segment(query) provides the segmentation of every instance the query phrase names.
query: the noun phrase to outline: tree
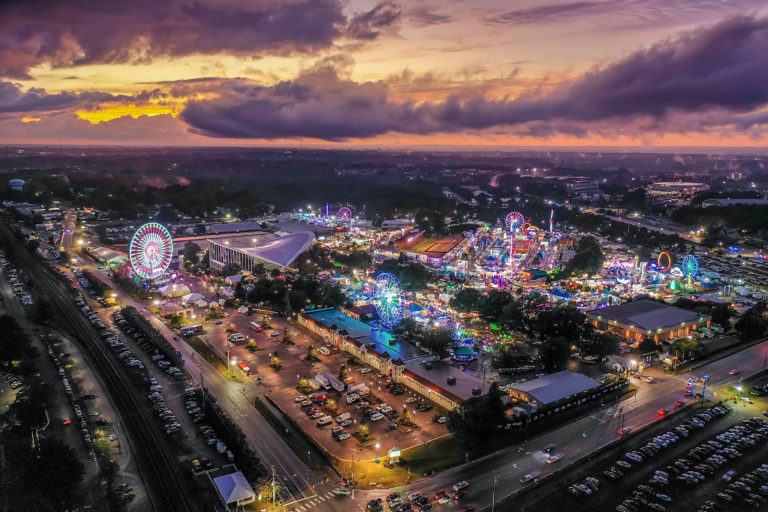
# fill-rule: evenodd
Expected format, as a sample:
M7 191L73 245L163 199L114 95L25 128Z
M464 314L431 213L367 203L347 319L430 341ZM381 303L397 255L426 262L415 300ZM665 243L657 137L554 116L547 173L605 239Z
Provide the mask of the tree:
M270 365L273 369L278 370L282 367L281 362L281 360L277 351L274 351L270 356Z
M242 282L238 282L235 287L234 290L234 298L242 301L246 299L246 292Z
M188 242L183 249L183 254L185 262L190 263L194 265L200 261L199 256L201 249L199 245L193 242Z
M477 309L482 297L481 293L477 290L473 288L463 288L452 297L450 301L450 304L453 308L463 312L469 312Z
M448 355L454 341L450 330L442 328L436 328L425 332L417 339L421 346L429 350L441 359Z
M241 266L236 263L227 263L222 267L221 271L221 275L226 276L231 276L238 275L241 271Z
M50 496L52 502L59 504L68 504L75 493L85 473L85 467L78 457L77 453L69 446L54 438L41 438L38 452L34 456L28 469L27 480L35 483L35 488Z
M339 371L338 375L338 379L343 382L347 379L349 375L349 371L346 365L342 364Z
M768 329L768 322L765 317L766 303L762 301L758 301L753 307L746 311L742 317L735 325L735 329L739 332L740 336L743 340L750 341L763 337Z
M653 352L658 350L656 343L652 339L648 338L644 338L638 345L638 352L641 354L645 354Z
M307 349L305 359L310 362L314 362L319 361L319 357L317 355L317 351L314 346L315 345L310 344Z
M553 372L563 369L571 353L571 343L565 337L557 337L553 338L545 339L542 343L539 353L542 365L545 370L549 372Z
M579 348L583 355L594 356L601 360L606 356L618 352L620 339L615 335L607 332L602 333L595 333L590 337L584 340L579 344Z
M392 331L393 335L398 338L407 343L415 343L420 334L420 328L417 322L410 318L402 318L399 323L393 326Z
M537 322L537 329L538 333L541 338L555 338L559 337L571 339L577 345L591 336L594 329L592 325L587 323L585 315L576 308L569 306L558 306L544 311L539 314Z
M408 406L404 404L402 412L399 418L400 422L403 423L408 423L412 422L410 413L407 407Z
M500 322L503 318L503 312L505 307L513 301L513 297L509 292L500 290L491 290L480 302L478 308L482 319L488 322Z
M293 344L292 336L287 326L284 330L282 339L282 343L285 344ZM312 345L310 345L310 349L313 349Z
M586 274L591 275L597 273L602 267L604 257L598 239L590 235L581 238L576 253L565 265L562 272L566 276Z

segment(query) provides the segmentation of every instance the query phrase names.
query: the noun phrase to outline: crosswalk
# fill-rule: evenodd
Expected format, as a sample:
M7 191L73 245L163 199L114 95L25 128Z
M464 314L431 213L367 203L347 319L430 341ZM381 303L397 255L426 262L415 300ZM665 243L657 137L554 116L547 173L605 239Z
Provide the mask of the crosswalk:
M335 499L338 497L331 491L322 494L318 494L292 503L285 504L285 512L306 512L326 501Z

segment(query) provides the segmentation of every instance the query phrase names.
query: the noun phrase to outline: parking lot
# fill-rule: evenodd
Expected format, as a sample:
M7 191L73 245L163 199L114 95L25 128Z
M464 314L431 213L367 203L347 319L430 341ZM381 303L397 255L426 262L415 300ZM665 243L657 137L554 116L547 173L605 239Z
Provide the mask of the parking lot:
M423 400L420 395L403 386L393 387L389 379L354 361L346 354L331 346L326 346L308 334L300 331L281 318L271 318L271 328L256 332L250 328L250 322L261 321L261 315L246 316L228 310L229 316L219 321L210 320L202 322L204 333L199 336L225 361L229 352L230 368L242 378L251 382L258 380L264 391L306 431L333 456L348 459L375 459L386 455L386 451L393 447L405 448L424 443L446 434L447 430L444 424L433 421L434 417L445 415L445 410ZM350 393L319 389L313 391L326 392L328 396L318 402L307 396L311 403L301 406L297 386L302 378L313 379L316 375L326 373L336 377L342 365L346 365L349 371L349 386L364 385L374 396L346 399ZM245 334L246 344L234 344L227 341L229 324L234 324L237 332ZM408 429L397 426L397 420L406 406L411 420L418 428ZM369 441L362 444L352 435L358 432L361 422L367 423L370 434ZM317 353L318 361L310 362L305 359L309 344L326 349ZM282 367L279 372L270 368L271 354L278 353ZM291 334L292 344L281 343L286 327ZM238 362L244 362L251 373L246 377L239 369ZM326 416L331 416L331 422L320 426L316 422ZM257 348L249 350L247 343L251 338ZM345 414L340 421L334 419Z
M535 506L545 507L554 502L565 504L575 511L614 510L621 512L644 510L706 511L733 508L740 510L760 509L765 506L761 500L768 497L768 488L760 475L745 477L756 482L736 484L738 477L754 470L765 460L765 444L768 437L768 421L760 414L763 404L746 405L729 401L727 405L691 406L598 456L566 470L558 482L545 484L552 492L538 490L531 494L525 509ZM732 470L728 482L722 477ZM744 485L751 490L739 489Z

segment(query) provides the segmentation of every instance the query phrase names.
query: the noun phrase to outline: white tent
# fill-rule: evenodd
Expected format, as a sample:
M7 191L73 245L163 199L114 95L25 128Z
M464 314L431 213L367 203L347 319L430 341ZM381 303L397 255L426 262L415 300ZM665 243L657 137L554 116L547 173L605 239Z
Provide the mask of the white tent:
M185 302L189 304L197 302L201 300L204 300L205 298L202 294L198 293L190 293L186 295L181 299Z
M202 308L207 308L208 306L208 301L207 303L204 299L200 299L195 303L197 307Z
M175 284L171 285L167 285L159 289L163 296L170 297L182 297L190 293L189 289L186 285L182 284Z

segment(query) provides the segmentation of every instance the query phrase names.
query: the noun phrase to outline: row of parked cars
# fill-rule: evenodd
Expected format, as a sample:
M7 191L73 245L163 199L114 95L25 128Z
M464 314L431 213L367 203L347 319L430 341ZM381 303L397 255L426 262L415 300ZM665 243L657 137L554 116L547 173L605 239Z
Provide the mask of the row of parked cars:
M155 377L151 377L149 383L149 389L148 400L152 403L152 407L155 414L161 421L162 427L167 435L173 434L181 430L181 425L178 421L176 416L166 405L162 392L162 387L158 382Z
M191 387L185 389L185 407L189 415L193 417L193 422L198 424L198 428L205 442L209 446L214 446L217 452L221 455L227 458L230 462L234 460L234 455L224 442L220 439L214 428L207 424L201 422L205 420L205 414L201 411L202 406L201 403L204 399L203 392Z
M131 325L124 317L121 311L118 310L113 313L113 318L115 322L125 333L133 338L142 349L150 355L153 362L162 370L177 380L184 380L185 376L181 370L168 361L165 355L161 354L145 336L137 329Z
M732 470L726 473L723 478L730 482L726 489L716 495L720 500L727 503L737 502L740 498L746 506L753 509L758 509L765 506L768 501L768 464L763 463L758 467L737 478L734 470ZM699 508L699 512L708 512L718 509L717 505L711 501L706 502Z
M13 266L5 259L4 254L0 251L0 264L6 271L9 283L13 289L14 293L18 298L22 305L29 306L33 304L33 299L26 289L18 269Z
M46 351L54 364L63 386L72 406L75 418L75 422L79 425L83 440L87 447L92 447L92 440L86 413L81 406L80 397L75 385L70 379L71 378L64 365L58 356L58 352L54 348L52 341L57 339L50 336L41 335L40 338L46 347ZM69 425L74 422L69 418L64 418L64 424ZM94 410L92 416L98 416L98 412Z

